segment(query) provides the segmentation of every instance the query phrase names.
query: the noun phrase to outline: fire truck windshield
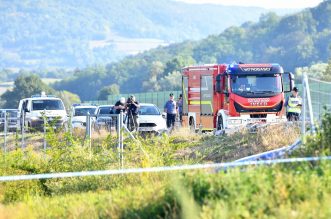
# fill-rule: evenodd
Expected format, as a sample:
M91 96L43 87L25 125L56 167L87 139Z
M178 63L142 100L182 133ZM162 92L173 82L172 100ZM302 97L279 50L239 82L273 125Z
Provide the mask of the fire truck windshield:
M232 92L242 96L251 96L252 94L267 95L279 93L283 92L282 91L281 78L281 74L261 74L257 75L232 75L231 78L231 88Z

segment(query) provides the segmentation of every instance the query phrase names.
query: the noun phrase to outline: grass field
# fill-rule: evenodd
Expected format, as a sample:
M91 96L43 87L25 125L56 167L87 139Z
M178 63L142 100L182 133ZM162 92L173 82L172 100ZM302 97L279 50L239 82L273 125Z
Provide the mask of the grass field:
M331 201L331 162L301 164L287 164L271 166L230 169L216 173L214 170L174 172L170 173L153 173L70 178L0 183L0 218L331 218L331 212L329 205ZM253 135L245 131L226 136L198 135L182 130L170 136L146 139L140 139L141 145L127 138L125 142L125 167L148 167L211 162L230 161L242 157L293 143L299 134L296 127L279 126L266 128ZM14 148L6 154L0 154L0 175L29 174L107 169L118 169L118 162L115 136L103 135L92 140L92 147L82 141L81 134L55 133L50 132L47 136L49 147L46 154L32 145L24 150ZM316 136L308 138L305 146L295 156L330 154L331 116L327 116ZM142 146L145 152L140 151Z

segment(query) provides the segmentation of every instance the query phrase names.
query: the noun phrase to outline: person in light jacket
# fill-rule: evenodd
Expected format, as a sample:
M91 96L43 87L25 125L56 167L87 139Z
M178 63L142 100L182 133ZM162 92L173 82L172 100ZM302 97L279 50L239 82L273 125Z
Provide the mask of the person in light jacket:
M167 128L171 128L174 127L175 123L176 116L177 112L177 105L175 99L174 101L174 97L173 93L170 93L169 98L169 99L165 104L164 108L164 112L167 113Z

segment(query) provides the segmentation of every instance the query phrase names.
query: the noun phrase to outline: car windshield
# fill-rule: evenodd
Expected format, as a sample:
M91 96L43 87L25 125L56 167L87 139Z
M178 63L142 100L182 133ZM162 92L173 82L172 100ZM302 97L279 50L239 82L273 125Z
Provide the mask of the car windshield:
M241 94L244 93L259 93L263 94L272 93L278 93L282 92L281 78L280 74L268 74L264 75L235 75L231 76L231 88L233 93Z
M5 113L6 112L7 112L7 117L17 117L17 111L11 110L6 110L8 111L1 111L0 117L4 117Z
M109 115L111 111L112 107L113 106L109 106L105 107L99 107L99 110L98 115Z
M64 110L64 107L62 101L58 100L33 100L32 103L32 110Z
M88 112L90 115L94 115L95 113L96 108L94 107L92 108L75 108L74 115L75 116L87 116Z
M159 109L155 106L151 105L152 106L141 106L139 110L139 115L160 115L160 113Z

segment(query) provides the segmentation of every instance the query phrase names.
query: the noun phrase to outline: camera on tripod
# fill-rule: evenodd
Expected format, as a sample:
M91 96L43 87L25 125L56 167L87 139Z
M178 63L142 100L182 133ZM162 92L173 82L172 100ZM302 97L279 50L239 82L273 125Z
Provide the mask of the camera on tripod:
M130 107L133 103L134 102L133 97L130 97L128 98L126 103L127 107Z

